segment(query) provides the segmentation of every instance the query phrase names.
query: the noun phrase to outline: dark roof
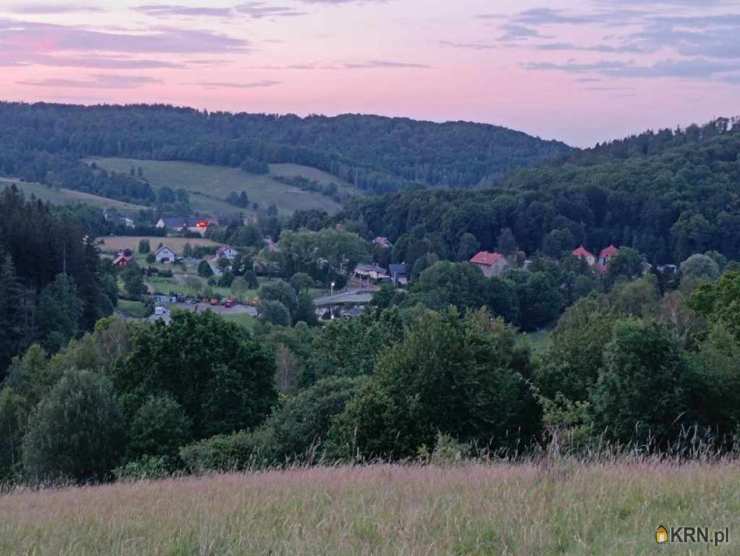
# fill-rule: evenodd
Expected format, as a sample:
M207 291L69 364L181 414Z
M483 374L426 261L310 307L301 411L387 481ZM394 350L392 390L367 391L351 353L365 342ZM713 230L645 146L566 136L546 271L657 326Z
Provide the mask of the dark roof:
M402 275L407 274L408 270L406 264L390 264L389 267L389 272L392 274Z
M196 217L177 217L163 217L162 219L166 227L172 228L195 227L199 221L203 220Z

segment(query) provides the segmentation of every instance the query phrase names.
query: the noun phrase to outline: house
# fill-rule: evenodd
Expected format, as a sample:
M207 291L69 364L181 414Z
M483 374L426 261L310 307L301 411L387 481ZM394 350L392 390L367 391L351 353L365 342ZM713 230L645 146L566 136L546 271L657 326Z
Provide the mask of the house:
M480 269L486 277L498 276L509 268L510 264L502 253L495 252L481 251L474 256L469 262Z
M171 249L165 245L161 245L154 253L155 259L157 263L174 263L177 257L176 253Z
M389 249L392 247L392 243L390 241L387 237L377 236L373 241L373 245L375 245L385 249Z
M372 280L377 281L382 280L386 280L390 278L385 269L375 264L358 264L354 271L354 277L363 280Z
M264 242L266 250L271 253L276 253L280 251L279 245L274 241L270 238L265 238Z
M599 270L606 272L610 260L619 253L619 249L613 245L610 245L602 250L598 258L598 262Z
M223 246L218 248L215 256L216 260L221 259L227 259L232 262L238 255L238 251L230 246Z
M389 264L389 273L392 281L396 286L401 285L406 285L408 282L408 268L406 264Z
M183 232L187 231L204 235L209 226L217 224L211 219L201 217L179 216L174 217L161 217L154 226L159 229L165 229L177 232Z
M576 257L585 261L590 267L594 266L596 261L596 257L582 245L575 249L571 254Z
M113 260L113 265L119 268L126 268L133 259L132 253L127 254L124 252L119 252Z

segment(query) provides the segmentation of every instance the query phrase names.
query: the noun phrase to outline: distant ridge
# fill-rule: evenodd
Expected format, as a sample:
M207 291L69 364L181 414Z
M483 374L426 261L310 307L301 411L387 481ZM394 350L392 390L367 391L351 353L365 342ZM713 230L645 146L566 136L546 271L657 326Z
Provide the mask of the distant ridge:
M189 161L210 164L250 167L264 163L291 162L322 169L369 192L383 192L418 186L471 187L493 184L512 171L571 154L574 150L562 142L545 140L499 126L458 121L442 123L369 115L347 114L333 117L211 112L166 105L111 105L85 106L42 103L31 104L0 102L0 170L7 175L20 175L20 170L12 160L22 158L21 165L41 167L39 160L47 155L79 158L93 156ZM46 177L36 172L27 177L43 182Z

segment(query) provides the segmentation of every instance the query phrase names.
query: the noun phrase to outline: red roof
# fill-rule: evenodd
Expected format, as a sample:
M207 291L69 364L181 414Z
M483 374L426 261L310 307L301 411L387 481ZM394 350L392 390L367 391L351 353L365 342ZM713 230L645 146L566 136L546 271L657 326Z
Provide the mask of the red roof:
M600 257L603 258L609 258L614 256L618 254L619 250L618 248L617 248L613 245L609 245L609 246L603 249L600 253Z
M492 266L501 260L506 258L502 254L495 252L480 251L469 261L474 264L485 266Z
M581 258L585 258L594 257L592 253L588 251L585 247L581 245L577 249L572 252L573 256L575 256Z

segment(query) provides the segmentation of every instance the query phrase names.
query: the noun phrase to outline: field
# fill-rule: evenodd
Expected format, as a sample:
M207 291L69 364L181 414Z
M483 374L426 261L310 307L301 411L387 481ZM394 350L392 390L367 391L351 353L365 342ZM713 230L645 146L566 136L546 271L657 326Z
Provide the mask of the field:
M190 243L192 247L201 246L218 246L220 244L211 240L199 238L162 237L154 236L108 236L100 239L104 242L100 247L101 252L111 254L126 249L130 249L135 252L138 249L139 241L143 239L149 240L152 252L156 250L159 244L162 243L174 250L178 255L182 255L185 244Z
M343 555L352 554L493 554L539 555L560 554L655 554L659 548L667 554L691 553L738 554L740 546L740 469L737 464L612 463L601 465L567 464L473 465L438 467L376 465L364 467L298 469L250 474L236 474L44 491L20 491L0 497L0 554L169 554L188 555L287 554ZM701 545L656 547L655 531L657 527L706 526L713 530L729 528L730 543L716 547Z
M0 178L0 189L3 189L7 186L14 184L28 196L32 195L44 201L57 205L64 205L81 203L100 208L114 208L122 212L133 213L146 208L146 207L115 200L87 193L65 189L51 188L42 184L30 182L25 182L7 178Z
M190 192L191 205L194 210L213 213L224 212L233 212L239 209L223 201L230 193L245 191L251 201L266 207L274 203L282 213L289 214L297 210L321 209L331 213L337 212L341 207L329 198L318 193L305 191L279 182L269 175L260 175L248 174L237 168L182 162L141 160L117 158L89 159L103 168L113 171L128 173L131 167L142 168L146 179L155 187L169 186L173 189L182 188ZM340 180L316 169L290 164L278 164L271 167L272 175L292 176L303 175L310 179L325 182L330 179L347 189L354 189L346 184L342 184Z

